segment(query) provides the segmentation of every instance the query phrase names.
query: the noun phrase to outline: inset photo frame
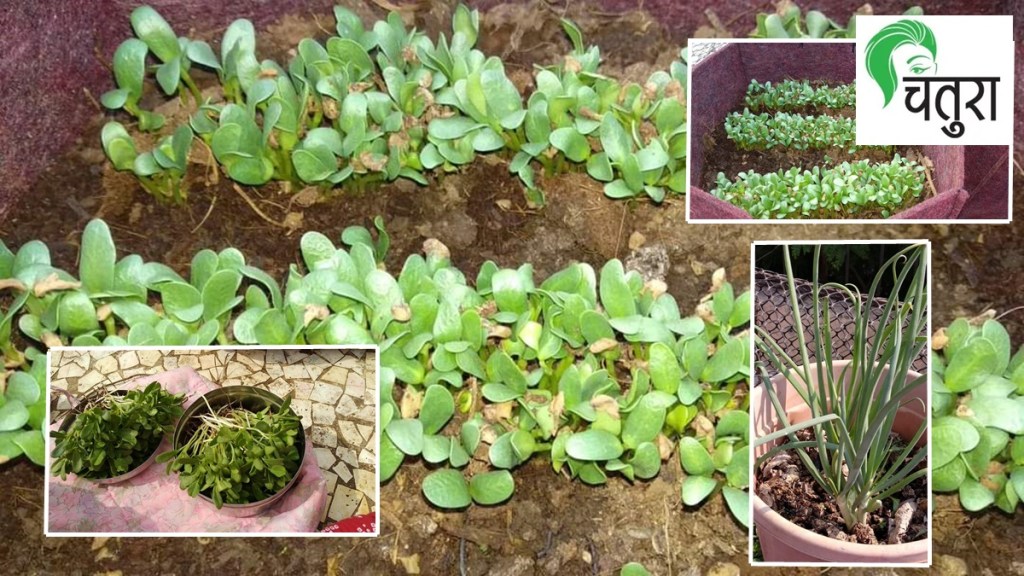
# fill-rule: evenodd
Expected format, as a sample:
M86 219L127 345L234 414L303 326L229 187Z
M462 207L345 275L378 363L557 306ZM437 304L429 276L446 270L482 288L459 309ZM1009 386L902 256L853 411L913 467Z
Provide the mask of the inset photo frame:
M908 220L919 223L1009 223L1012 215L1012 151L1010 146L880 146L861 146L856 143L856 81L858 73L854 39L802 39L765 41L760 39L689 39L691 60L688 72L689 139L687 157L687 221L691 223L889 223Z
M44 531L47 536L319 536L377 536L379 528L378 352L376 347L219 347L51 348L47 355L49 433L45 465Z
M751 251L753 298L751 420L751 494L750 563L754 565L929 567L931 560L931 494L930 357L931 311L930 242L922 240L754 243Z

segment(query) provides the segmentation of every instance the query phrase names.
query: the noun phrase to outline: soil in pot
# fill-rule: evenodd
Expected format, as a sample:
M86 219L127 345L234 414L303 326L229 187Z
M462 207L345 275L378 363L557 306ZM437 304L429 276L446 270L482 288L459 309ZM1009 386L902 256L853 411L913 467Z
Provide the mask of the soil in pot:
M857 525L851 530L847 530L835 499L816 482L795 452L781 452L764 462L756 471L758 496L774 510L791 522L805 529L837 540L865 544L899 544L922 539L927 536L928 496L926 476L912 482L900 493L869 515L867 522ZM799 440L813 440L814 431L805 429L795 433ZM812 461L817 462L818 452L814 447L806 450ZM899 453L893 453L890 459L897 457ZM894 435L896 442L902 441Z

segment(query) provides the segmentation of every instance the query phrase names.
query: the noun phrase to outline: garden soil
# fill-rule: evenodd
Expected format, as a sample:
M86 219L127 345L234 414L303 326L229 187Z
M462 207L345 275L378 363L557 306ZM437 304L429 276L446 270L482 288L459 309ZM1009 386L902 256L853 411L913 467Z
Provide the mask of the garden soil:
M934 242L934 325L993 307L1005 310L1022 303L1018 287L1024 283L1024 249L1015 226L830 225L746 226L686 226L682 198L661 206L608 200L595 182L575 173L543 182L549 204L541 211L527 207L519 184L501 158L483 158L461 173L433 179L427 188L400 184L312 204L269 190L242 189L252 204L222 179L207 190L204 175L192 183L191 200L185 209L156 205L127 179L107 173L97 137L102 120L97 112L74 145L52 161L0 223L0 236L11 247L36 238L49 242L57 265L75 269L80 233L88 219L100 214L108 220L121 254L137 253L185 272L192 254L200 248L238 247L254 263L281 277L290 265L299 263L298 239L305 230L318 230L337 240L344 228L383 214L393 243L386 265L393 272L429 238L439 238L451 248L454 263L472 278L487 258L506 266L532 262L539 279L578 259L598 266L612 256L627 259L649 276L663 276L683 309L692 310L709 286L713 270L723 266L737 287L748 286L750 242L755 239L928 238ZM417 489L428 470L419 464L405 465L381 492L381 537L374 539L68 539L43 537L42 470L23 460L0 466L0 517L7 528L0 549L4 573L161 574L291 573L318 574L616 574L623 563L640 560L655 574L734 574L737 565L747 572L746 532L726 511L719 496L693 510L680 504L679 486L682 474L675 456L655 480L632 485L615 476L605 487L588 487L555 474L544 459L534 458L516 472L517 492L507 505L446 514L428 506ZM581 23L586 39L600 44L610 74L640 79L672 59L680 42L710 20L689 18L670 30L658 24L681 7L653 1L647 9L623 14L538 2L519 6L500 6L481 15L483 51L509 57L509 71L524 89L533 63L546 63L569 49L556 19L563 14ZM965 515L954 498L939 496L935 502L935 550L941 565L956 568L961 557L973 574L1024 573L1016 551L1024 536L1024 524L1000 513ZM303 10L273 24L259 37L260 46L284 48L331 21L329 9ZM771 6L728 1L720 13L733 34L742 36L752 27L753 13ZM447 9L433 8L417 16L417 25L433 34L448 21ZM1007 321L1016 342L1024 342L1024 321ZM758 574L818 574L818 570L765 570ZM358 13L380 16L380 9L360 5ZM829 574L875 573L834 570ZM841 20L849 8L835 8Z

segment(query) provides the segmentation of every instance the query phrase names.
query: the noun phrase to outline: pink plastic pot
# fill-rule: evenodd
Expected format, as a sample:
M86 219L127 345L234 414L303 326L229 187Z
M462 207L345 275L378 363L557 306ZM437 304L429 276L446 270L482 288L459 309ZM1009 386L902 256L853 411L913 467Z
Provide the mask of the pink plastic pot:
M755 527L765 561L776 562L917 564L926 564L928 560L929 539L894 545L869 545L839 541L810 531L796 525L776 512L757 496L756 478L752 478L751 489ZM753 389L751 396L751 409L754 420L754 438L762 437L781 428L769 398L762 385ZM785 381L785 377L780 374L772 378L772 383L779 392L779 398L791 423L796 423L810 419L810 411L798 393ZM894 424L894 432L907 439L912 438L927 416L925 405L915 402L901 407ZM908 399L926 402L927 385L923 382L911 392ZM850 360L833 362L833 372L837 379ZM754 448L755 459L776 445L778 441ZM910 370L907 374L907 382L921 375ZM816 372L812 370L811 376L816 382ZM919 445L925 444L926 437L921 439Z

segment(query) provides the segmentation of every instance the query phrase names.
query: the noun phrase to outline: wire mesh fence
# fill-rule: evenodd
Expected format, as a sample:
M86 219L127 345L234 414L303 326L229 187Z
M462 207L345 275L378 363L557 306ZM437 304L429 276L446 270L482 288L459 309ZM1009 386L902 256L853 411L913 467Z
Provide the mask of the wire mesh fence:
M787 355L799 360L800 349L789 296L787 279L785 275L755 267L755 297L754 324L772 336ZM853 343L855 336L855 319L854 304L847 294L837 289L824 289L822 295L828 297L833 360L851 359L853 352ZM813 283L797 278L795 282L800 318L804 328L809 360L815 361L815 340L813 310ZM874 298L866 308L871 315L867 330L867 342L872 345L886 302L885 298ZM927 370L929 350L926 346L912 364L912 369L922 374ZM764 365L770 378L778 373L763 353L755 346L755 361Z

